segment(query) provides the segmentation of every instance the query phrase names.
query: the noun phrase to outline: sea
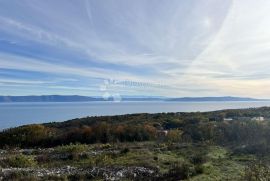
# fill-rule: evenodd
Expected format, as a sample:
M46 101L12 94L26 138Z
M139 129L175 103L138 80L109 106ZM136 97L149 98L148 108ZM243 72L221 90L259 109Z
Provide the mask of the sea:
M246 101L220 102L181 102L155 101L145 102L141 101L135 102L105 102L98 101L100 102L36 102L26 103L22 102L18 103L0 103L0 130L23 125L36 123L57 122L62 121L89 116L94 116L117 115L137 113L146 113L179 112L201 112L219 110L227 109L250 108L261 107L266 106L270 106L270 101L254 101L250 102Z

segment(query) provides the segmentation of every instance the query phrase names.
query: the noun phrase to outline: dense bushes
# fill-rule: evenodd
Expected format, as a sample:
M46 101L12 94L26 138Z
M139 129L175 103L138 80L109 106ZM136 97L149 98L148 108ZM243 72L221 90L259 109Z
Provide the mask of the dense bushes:
M270 108L258 108L260 109L228 110L202 113L198 112L194 113L177 113L141 114L137 114L118 116L88 117L69 121L61 123L52 123L40 125L31 125L5 130L0 133L0 147L10 146L11 147L50 147L60 145L64 145L72 143L84 143L88 144L97 143L126 142L157 140L172 142L179 142L210 143L221 145L251 145L258 144L257 139L266 144L270 144L270 126L267 121L259 122L251 120L252 116L263 116L266 118L270 117ZM229 116L234 119L231 121L222 121Z
M6 130L0 134L0 146L2 147L6 146L13 147L17 146L20 147L32 147L39 146L48 147L66 144L75 143L86 143L90 144L95 143L122 142L145 141L156 139L157 129L152 126L147 124L141 125L124 125L126 124L113 125L104 122L90 126L75 127L68 129L50 128L43 125L32 125L20 127L8 130Z
M24 126L6 130L0 133L0 145L3 146L5 145L10 146L22 146L26 147L34 145L43 145L44 143L52 138L54 134L54 129L50 128L50 129L43 125L27 125L29 126Z
M164 180L173 181L178 180L182 180L187 179L197 174L196 171L195 166L191 164L183 162L184 163L175 163L171 165L171 167L167 173L166 173L162 176Z

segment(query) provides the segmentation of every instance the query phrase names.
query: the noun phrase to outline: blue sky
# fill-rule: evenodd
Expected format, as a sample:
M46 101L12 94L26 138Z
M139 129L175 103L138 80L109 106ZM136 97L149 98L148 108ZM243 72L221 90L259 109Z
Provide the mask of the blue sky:
M48 0L44 1L28 0L1 0L0 8L0 95L34 95L47 94L94 95L99 96L107 92L111 94L130 95L192 96L221 96L225 95L269 98L270 38L270 2L262 0L255 1L251 0L188 0L159 0L138 0L134 1L118 0ZM108 85L108 80L116 80L117 84ZM135 86L139 84L144 86Z

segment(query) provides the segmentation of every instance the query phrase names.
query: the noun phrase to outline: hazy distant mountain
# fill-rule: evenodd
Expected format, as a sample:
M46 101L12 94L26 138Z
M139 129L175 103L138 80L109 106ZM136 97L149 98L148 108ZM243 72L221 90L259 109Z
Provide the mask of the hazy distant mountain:
M106 101L101 97L90 97L86 96L70 95L44 95L40 96L0 96L0 102L80 102L99 101ZM266 101L266 99L243 98L239 97L192 97L174 98L170 98L155 96L122 96L122 101L168 101L189 102L195 102L216 101ZM108 101L112 101L111 97Z
M171 98L166 100L169 101L177 101L188 102L192 102L199 101L197 102L214 101L267 101L267 99L259 99L251 98L237 97L225 96L223 97L191 97L175 98Z
M43 95L41 96L0 96L0 102L74 102L93 101L101 101L104 99L100 98L94 97L81 96L73 95L69 96L59 95Z

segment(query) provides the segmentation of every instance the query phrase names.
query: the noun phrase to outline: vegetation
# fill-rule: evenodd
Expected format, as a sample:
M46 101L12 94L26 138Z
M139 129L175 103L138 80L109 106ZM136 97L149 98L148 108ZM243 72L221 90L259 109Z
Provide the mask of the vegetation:
M251 180L269 180L270 144L270 108L264 107L256 109L228 110L210 112L182 113L138 114L116 116L91 117L76 119L60 123L50 123L39 125L29 125L5 130L0 133L0 146L2 150L0 158L0 168L2 167L0 174L0 179L13 180L24 178L28 180L38 180L42 179L53 180L89 180L93 179L110 180L143 180ZM254 118L264 116L264 120Z
M13 155L4 159L3 166L5 167L9 166L7 167L20 167L18 168L25 167L31 167L36 166L37 162L35 161L33 157L24 155L22 154L18 154L20 155Z

